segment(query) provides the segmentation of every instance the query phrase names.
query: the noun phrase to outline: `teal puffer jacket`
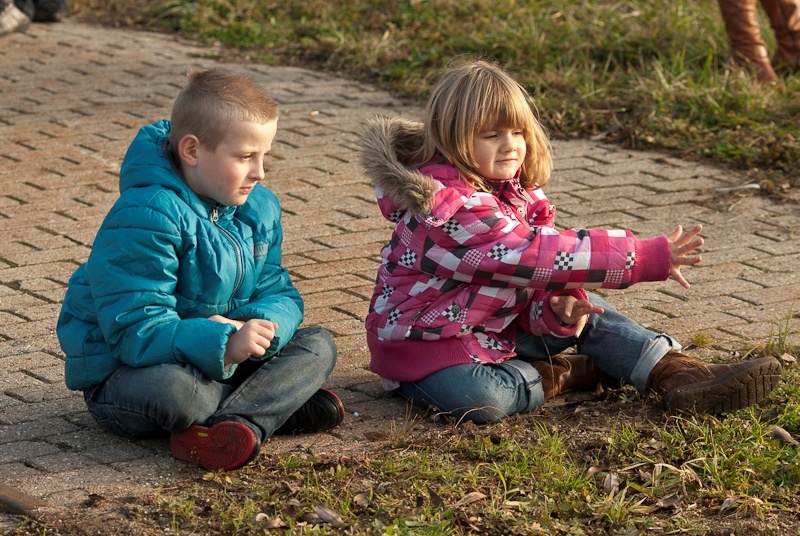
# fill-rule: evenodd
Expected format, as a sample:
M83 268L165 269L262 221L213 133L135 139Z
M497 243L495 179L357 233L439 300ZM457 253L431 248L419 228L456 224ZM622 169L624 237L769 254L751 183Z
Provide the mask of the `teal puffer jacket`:
M207 319L215 313L233 319L261 318L277 322L278 330L266 357L276 354L291 338L303 319L303 302L281 263L282 234L280 205L274 193L259 185L251 192L246 203L238 207L218 206L200 199L181 179L164 150L170 126L168 119L143 127L127 150L120 173L120 195L97 232L89 258L71 277L58 320L57 334L65 356L65 381L69 389L84 390L98 384L122 366L142 367L166 363L191 363L212 380L229 378L236 366L224 369L224 351L234 327Z

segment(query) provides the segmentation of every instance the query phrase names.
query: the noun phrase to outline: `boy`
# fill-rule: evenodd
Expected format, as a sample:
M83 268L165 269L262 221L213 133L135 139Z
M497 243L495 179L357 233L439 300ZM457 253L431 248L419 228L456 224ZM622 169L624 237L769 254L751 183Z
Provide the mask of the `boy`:
M336 364L336 349L330 333L317 326L298 329L303 317L303 303L281 263L280 207L276 195L259 184L264 178L264 162L277 131L278 106L262 86L246 75L219 68L189 73L189 82L177 95L170 118L142 128L127 151L120 172L120 196L102 223L87 261L71 276L56 330L66 358L65 379L68 388L83 391L88 410L103 429L126 437L145 437L169 431L173 456L211 470L232 470L255 458L263 441L273 433L316 432L336 427L343 419L344 405L334 393L320 388Z

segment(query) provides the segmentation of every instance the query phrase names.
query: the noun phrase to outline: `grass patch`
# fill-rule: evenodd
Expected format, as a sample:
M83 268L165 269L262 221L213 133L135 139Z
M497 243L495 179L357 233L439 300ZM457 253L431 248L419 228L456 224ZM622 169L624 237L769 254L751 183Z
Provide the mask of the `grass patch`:
M776 87L762 87L753 77L727 64L728 45L717 4L713 0L662 2L647 0L568 2L552 0L499 2L492 0L377 1L315 0L268 2L249 0L74 0L69 9L81 19L174 32L208 43L218 43L217 53L272 64L292 64L343 72L421 101L429 93L437 72L456 56L493 57L512 70L537 99L542 121L555 138L593 137L631 147L663 150L689 158L708 158L749 171L766 192L786 199L800 184L800 101L800 78L789 76ZM770 48L774 46L774 37L764 18L761 28Z
M800 456L796 448L772 433L776 426L791 434L798 434L797 373L793 370L785 386L776 391L769 403L720 418L701 416L664 417L658 409L633 395L582 404L590 410L577 415L569 408L556 406L487 426L417 426L400 437L389 438L361 456L314 456L303 452L278 456L262 455L255 464L231 474L209 473L192 482L161 489L156 497L118 504L119 528L104 518L105 529L124 528L146 534L263 534L275 528L286 534L362 534L366 535L459 534L575 534L592 535L644 533L717 534L790 534L800 508ZM63 529L64 518L47 526L30 520L13 534L84 534ZM84 512L76 525L91 533L92 526Z

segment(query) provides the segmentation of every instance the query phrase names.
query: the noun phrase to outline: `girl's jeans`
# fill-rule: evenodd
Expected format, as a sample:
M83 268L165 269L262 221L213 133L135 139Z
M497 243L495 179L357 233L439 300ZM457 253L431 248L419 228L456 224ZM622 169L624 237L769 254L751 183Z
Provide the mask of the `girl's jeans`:
M535 336L520 330L517 334L517 357L496 365L475 363L452 366L432 374L418 381L401 383L398 391L404 397L423 407L432 407L436 410L449 413L459 420L469 420L479 423L495 421L509 415L529 411L545 402L540 376L529 361L545 360L576 345L578 353L588 355L601 369L611 376L633 385L642 393L646 392L647 379L655 364L671 349L679 350L680 346L669 336L650 331L624 316L599 296L590 293L589 298L592 303L605 309L603 314L591 314L580 338L571 337Z
M239 365L231 378L224 381L211 381L191 364L165 364L139 368L123 367L114 372L104 383L85 391L84 396L89 412L104 430L127 437L144 437L181 431L194 424L209 426L222 421L235 421L248 425L262 442L276 430L319 389L333 369L336 361L336 347L330 334L321 327L311 326L297 331L292 339L276 356L264 361L249 360Z

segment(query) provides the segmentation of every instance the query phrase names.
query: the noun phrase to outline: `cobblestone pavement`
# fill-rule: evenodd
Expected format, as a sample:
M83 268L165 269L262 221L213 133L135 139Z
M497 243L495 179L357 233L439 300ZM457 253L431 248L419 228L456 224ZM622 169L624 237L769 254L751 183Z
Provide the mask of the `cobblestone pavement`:
M81 397L63 386L63 360L53 328L69 275L87 258L95 231L117 195L117 172L126 147L141 125L166 117L187 70L215 65L214 48L179 42L169 36L113 29L97 29L70 21L53 25L34 24L26 33L6 36L0 44L0 189L0 353L0 493L6 504L74 506L93 494L109 496L153 489L158 483L195 474L197 469L171 459L166 440L127 441L102 432L88 416ZM797 207L774 204L750 190L717 191L739 186L745 178L712 166L588 141L555 142L556 171L547 191L559 209L560 226L628 227L642 237L669 232L675 224L705 224L704 264L685 270L693 288L687 291L671 281L615 292L611 300L625 313L655 329L670 332L685 343L701 331L713 337L715 348L692 352L699 357L718 357L762 343L782 329L800 291L797 269L800 264L800 218ZM355 139L364 120L376 114L414 115L418 110L369 85L309 70L256 65L238 65L265 82L280 103L282 112L268 184L281 199L285 212L285 262L307 303L306 323L323 325L336 335L341 357L328 385L344 398L348 412L344 423L332 433L271 439L264 448L271 452L300 448L317 454L368 450L371 432L385 433L403 425L408 413L404 403L386 396L370 371L362 326L382 245L391 229L379 214L370 185L358 172ZM791 341L800 344L796 330Z

